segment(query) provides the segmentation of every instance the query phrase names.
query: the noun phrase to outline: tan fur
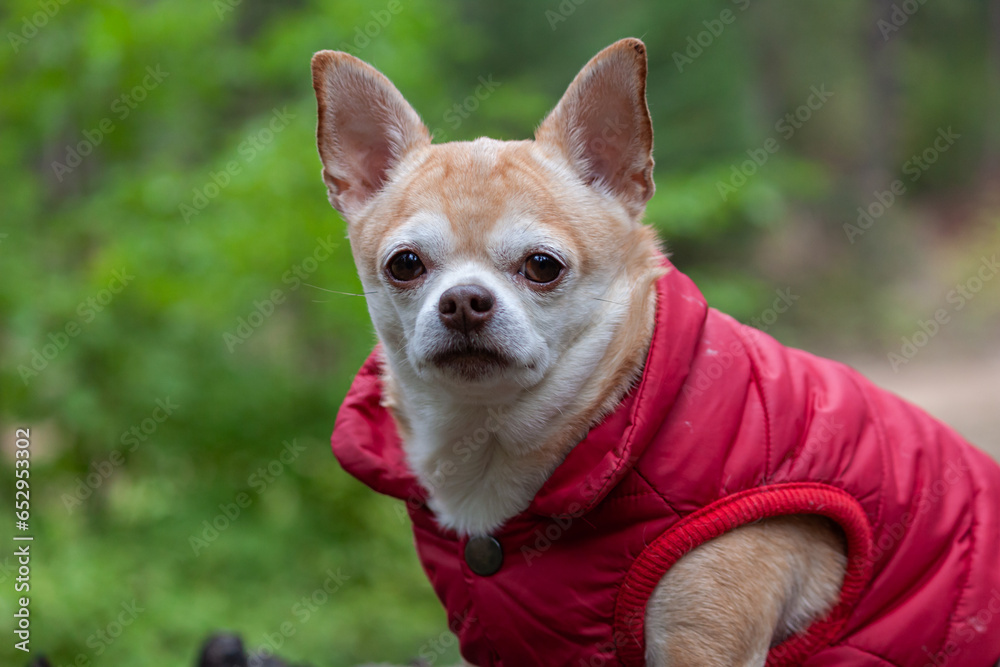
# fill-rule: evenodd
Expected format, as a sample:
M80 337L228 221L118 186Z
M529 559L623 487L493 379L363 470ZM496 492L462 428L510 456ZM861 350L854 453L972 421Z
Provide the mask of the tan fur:
M647 663L659 667L745 667L764 665L770 646L806 627L813 618L827 613L838 595L846 563L842 543L827 520L819 517L780 517L742 527L725 534L691 552L671 568L658 585L647 607Z
M488 533L523 509L569 451L602 416L610 412L639 377L653 331L657 280L663 272L655 233L638 221L653 190L652 130L645 101L646 49L640 41L628 38L603 50L582 70L530 141L499 142L488 139L434 146L415 111L382 74L348 54L321 51L312 61L319 110L318 143L331 203L345 216L353 253L385 355L385 396L405 443L410 464L429 492L431 505L443 524L467 534ZM784 518L739 528L687 554L662 580L647 609L648 662L654 665L762 665L770 645L806 625L834 605L844 570L842 547L833 528L817 518ZM516 355L500 370L483 368L481 379L469 381L436 366L428 350L447 349L454 337L436 323L435 301L446 287L472 282L497 294L497 314L480 337L485 343ZM517 274L526 253L554 247L568 267L561 281L549 286L526 284ZM422 280L401 287L386 279L386 262L401 247L418 253L427 270ZM470 461L449 445L493 414L505 415Z

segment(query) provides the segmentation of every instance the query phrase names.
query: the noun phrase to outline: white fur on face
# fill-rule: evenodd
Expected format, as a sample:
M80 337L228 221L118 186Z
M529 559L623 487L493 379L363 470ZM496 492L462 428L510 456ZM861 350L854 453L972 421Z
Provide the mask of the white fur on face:
M490 532L526 507L551 472L589 427L618 402L640 371L652 329L656 279L661 271L654 234L639 224L642 209L652 192L652 134L644 98L645 50L638 40L624 40L594 56L530 141L500 142L489 138L433 146L415 113L386 78L351 56L325 52L314 57L314 80L321 119L318 137L330 199L346 217L353 252L386 359L386 399L403 434L408 461L430 496L430 504L441 524L467 534ZM440 320L439 303L444 292L462 284L488 289L495 301L488 321L468 333L457 332ZM529 283L519 272L527 256L536 253L552 255L567 268L548 288ZM402 285L385 274L390 259L403 250L417 253L427 272L418 279Z
M410 429L406 444L409 461L431 495L431 504L441 524L468 534L489 532L509 517L521 511L551 471L529 456L549 440L563 413L589 394L580 390L595 371L627 311L634 284L625 273L606 271L582 272L586 249L575 247L571 238L519 206L490 213L497 217L472 250L464 250L453 224L434 206L418 212L387 232L362 274L366 279L370 314L382 342ZM482 375L470 378L434 364L434 356L459 342L462 337L442 324L437 309L442 293L455 285L478 284L494 293L494 316L474 336L476 344L503 352L511 362L501 369L487 368ZM567 267L557 286L547 292L531 288L518 273L526 256L538 252L550 254ZM384 267L401 249L417 252L428 271L420 284L400 289L385 276Z
M457 240L451 224L441 213L425 211L415 215L385 236L370 275L379 276L380 283L369 298L369 310L381 339L387 343L395 371L444 390L461 403L491 403L511 398L539 384L582 328L592 321L600 303L592 296L607 293L607 280L582 279L578 274L578 251L535 220L520 214L507 214L494 225L481 250L473 254L456 252ZM440 319L438 305L444 291L459 285L480 285L495 295L494 314L484 327L467 338L447 328ZM435 356L469 343L502 353L510 362L504 367L487 367L476 378L456 373L452 367L436 365ZM558 286L549 292L532 289L518 274L525 257L538 251L549 254L567 266ZM382 268L401 250L415 251L428 271L417 286L400 288L385 277Z

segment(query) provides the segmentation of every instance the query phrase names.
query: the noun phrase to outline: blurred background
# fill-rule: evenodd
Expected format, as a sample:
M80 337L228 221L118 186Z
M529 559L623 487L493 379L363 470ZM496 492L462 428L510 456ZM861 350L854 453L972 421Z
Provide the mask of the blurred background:
M0 491L5 509L13 501L14 429L31 427L32 650L47 652L55 665L189 665L203 636L217 627L243 632L248 645L323 666L423 658L440 665L458 657L442 612L417 562L399 504L372 493L339 470L327 444L339 402L375 340L363 298L341 294L361 291L340 218L328 205L314 143L315 108L308 63L313 51L347 49L387 73L441 141L527 138L585 61L613 40L632 35L646 40L650 59L648 96L656 135L657 190L646 219L658 229L678 267L696 279L711 304L792 344L851 363L955 425L982 448L1000 448L1000 36L1000 1L848 0L792 3L763 0L680 2L386 0L342 2L7 0L2 9L0 152L3 215L0 225ZM0 554L0 665L27 662L12 646L15 560L6 546ZM0 536L8 545L14 522L3 519Z

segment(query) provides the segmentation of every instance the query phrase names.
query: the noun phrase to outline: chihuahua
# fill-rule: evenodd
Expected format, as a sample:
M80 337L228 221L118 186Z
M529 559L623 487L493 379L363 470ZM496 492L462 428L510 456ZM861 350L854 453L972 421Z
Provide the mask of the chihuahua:
M377 489L407 499L421 559L447 609L468 665L646 664L658 666L893 665L990 664L1000 657L1000 623L975 614L990 607L989 586L999 584L997 492L1000 468L945 427L868 384L848 368L787 348L705 306L699 292L665 257L652 229L640 220L653 193L653 133L645 96L647 56L642 41L624 38L589 61L529 141L479 140L436 144L412 107L384 75L350 54L322 50L311 61L318 106L318 147L330 203L343 217L379 345L346 399L334 435L334 450L348 470ZM955 460L954 480L936 497L917 498ZM934 597L922 597L921 578L934 583ZM919 554L912 544L918 531L926 538Z

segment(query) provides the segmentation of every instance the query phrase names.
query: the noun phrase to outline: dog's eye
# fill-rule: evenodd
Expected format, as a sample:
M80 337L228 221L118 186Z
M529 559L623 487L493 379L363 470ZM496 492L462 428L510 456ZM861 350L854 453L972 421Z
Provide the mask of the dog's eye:
M563 267L559 261L549 255L543 254L534 254L527 258L522 268L521 273L529 280L536 283L549 283L558 278L562 271Z
M391 259L388 267L388 271L392 278L400 282L409 282L416 279L425 273L425 268L419 257L413 251L404 251L397 254Z

